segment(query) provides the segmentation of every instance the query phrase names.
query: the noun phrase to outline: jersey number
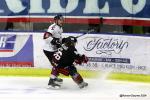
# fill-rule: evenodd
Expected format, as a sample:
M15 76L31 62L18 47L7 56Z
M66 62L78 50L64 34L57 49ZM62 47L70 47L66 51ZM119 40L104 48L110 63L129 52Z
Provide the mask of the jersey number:
M56 60L60 60L61 56L62 56L62 52L60 51L59 51L55 53L54 56Z

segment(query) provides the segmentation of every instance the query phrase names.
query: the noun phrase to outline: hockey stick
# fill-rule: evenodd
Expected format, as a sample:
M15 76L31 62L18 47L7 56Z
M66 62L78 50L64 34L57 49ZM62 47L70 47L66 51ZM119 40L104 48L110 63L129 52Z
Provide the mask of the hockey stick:
M84 33L78 36L75 37L78 38L90 33L95 31L95 29L91 29L86 32L82 32ZM99 24L100 30L101 32L101 27L103 24L103 17L101 17L99 18L100 22Z
M92 30L87 30L89 31L85 32L82 34L78 36L75 37L78 38L90 33L96 31L94 29L90 29Z

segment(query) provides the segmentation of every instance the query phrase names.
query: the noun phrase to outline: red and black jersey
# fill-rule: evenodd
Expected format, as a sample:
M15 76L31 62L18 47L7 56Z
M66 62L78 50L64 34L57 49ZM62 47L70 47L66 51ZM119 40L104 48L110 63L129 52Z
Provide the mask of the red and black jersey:
M74 46L66 47L67 46L62 46L62 47L58 49L59 50L55 52L53 56L53 62L58 66L62 67L71 66L75 60L76 59L80 57L82 55L79 54Z

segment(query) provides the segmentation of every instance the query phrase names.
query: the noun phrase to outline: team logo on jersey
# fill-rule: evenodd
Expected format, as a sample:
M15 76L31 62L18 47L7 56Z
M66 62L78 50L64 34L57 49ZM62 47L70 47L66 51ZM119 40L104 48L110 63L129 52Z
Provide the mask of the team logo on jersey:
M0 52L13 52L16 38L16 35L11 35L1 34L0 37Z

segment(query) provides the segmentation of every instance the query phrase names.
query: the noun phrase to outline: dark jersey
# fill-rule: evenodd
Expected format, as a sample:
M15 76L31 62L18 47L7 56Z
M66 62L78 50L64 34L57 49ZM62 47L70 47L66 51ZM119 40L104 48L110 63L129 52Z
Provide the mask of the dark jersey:
M74 46L66 47L65 46L60 48L59 48L57 52L54 53L53 57L53 61L56 65L57 66L62 67L71 66L75 60L76 59L79 57L80 57L80 56L77 51L75 47Z

